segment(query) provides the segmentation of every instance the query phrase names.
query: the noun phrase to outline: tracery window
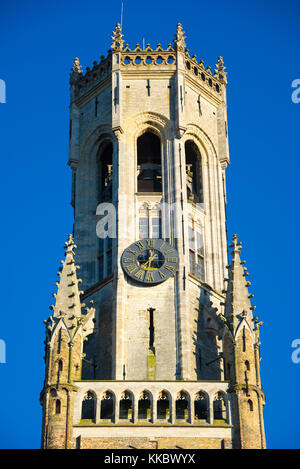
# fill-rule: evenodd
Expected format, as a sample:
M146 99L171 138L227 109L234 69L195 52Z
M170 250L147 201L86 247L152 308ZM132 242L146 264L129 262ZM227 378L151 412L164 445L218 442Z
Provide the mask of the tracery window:
M188 229L189 237L189 269L190 273L199 279L205 282L205 272L204 251L204 239L203 234L200 228L193 229L190 225Z
M162 234L161 211L159 207L152 209L145 206L139 210L139 239L152 238L162 238Z

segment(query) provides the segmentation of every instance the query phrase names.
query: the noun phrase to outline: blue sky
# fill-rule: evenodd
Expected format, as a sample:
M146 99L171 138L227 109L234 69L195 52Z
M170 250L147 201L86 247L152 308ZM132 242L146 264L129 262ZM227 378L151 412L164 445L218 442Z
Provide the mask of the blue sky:
M291 102L292 80L300 79L299 56L299 2L270 0L194 2L159 1L143 2L125 0L123 26L126 41L132 46L144 40L154 46L160 41L164 47L173 39L178 21L182 22L190 51L213 68L219 55L223 55L228 74L228 119L231 165L227 168L228 216L229 237L236 231L243 243L243 257L247 262L257 314L264 324L261 330L262 380L267 400L264 413L268 448L299 448L300 412L299 398L300 364L291 363L292 341L300 336L299 304L297 300L299 289L299 128L300 104ZM121 1L29 1L4 2L1 7L0 30L0 78L6 81L8 102L0 105L0 148L2 171L0 188L2 221L1 238L1 282L2 286L0 336L7 345L7 364L0 364L0 448L38 448L40 444L41 420L39 393L43 386L44 368L43 357L44 326L42 321L48 317L58 269L66 236L72 229L72 211L70 203L71 173L67 166L68 138L69 72L75 56L79 56L82 66L89 66L110 48L111 33L120 17Z

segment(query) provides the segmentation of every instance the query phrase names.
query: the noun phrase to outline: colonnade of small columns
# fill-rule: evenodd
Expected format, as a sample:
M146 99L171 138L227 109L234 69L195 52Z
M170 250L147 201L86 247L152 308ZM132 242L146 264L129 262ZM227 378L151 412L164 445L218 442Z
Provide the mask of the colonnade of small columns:
M112 423L116 424L127 423L167 423L172 424L185 422L190 424L205 423L213 425L215 423L231 424L231 417L230 400L226 392L222 391L217 391L210 394L201 390L195 393L190 393L184 390L173 392L164 390L157 393L152 393L148 390L138 391L134 391L127 389L121 392L115 392L108 390L99 394L90 389L81 394L81 403L80 422L84 423L87 419L96 424L101 424ZM109 414L105 415L104 409L106 404L110 406ZM165 415L156 412L162 408L165 410ZM141 416L141 408L143 408L143 416ZM85 406L90 410L86 413ZM87 405L85 401L91 401Z

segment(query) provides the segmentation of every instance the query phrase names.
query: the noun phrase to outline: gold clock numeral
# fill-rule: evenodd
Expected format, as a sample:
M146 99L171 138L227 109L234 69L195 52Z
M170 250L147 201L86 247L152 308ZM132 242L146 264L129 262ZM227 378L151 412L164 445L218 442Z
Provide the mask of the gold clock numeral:
M172 272L176 271L175 270L175 268L174 267L169 265L165 265L164 267L168 270Z
M134 258L125 258L127 257L123 258L123 262L126 263L134 263L135 259L134 261Z
M145 277L144 276L145 272L144 271L140 269L139 271L134 274L135 277L141 280Z
M138 254L138 251L135 251L131 249L128 249L129 252L135 255Z
M172 248L166 251L165 252L164 254L169 254L173 252L174 252L176 251Z
M139 241L134 244L139 247L140 250L144 250L145 248L146 247L142 244L143 243Z
M133 264L126 266L126 270L130 273L133 273L137 268L137 266Z
M151 272L147 272L145 279L147 281L154 281L153 273Z
M155 240L149 239L151 240L147 240L147 247L152 248L156 247L155 246Z
M178 259L179 258L174 257L172 258L167 258L167 262L176 263L177 263Z
M161 250L166 243L164 241L159 248Z
M159 270L159 274L162 279L165 279L166 277L166 276L163 272Z

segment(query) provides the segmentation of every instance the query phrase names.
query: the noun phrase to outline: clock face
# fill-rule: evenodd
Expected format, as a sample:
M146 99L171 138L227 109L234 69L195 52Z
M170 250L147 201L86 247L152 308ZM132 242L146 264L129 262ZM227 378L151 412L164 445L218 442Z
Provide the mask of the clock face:
M173 276L178 269L178 253L176 249L164 240L160 239L143 239L131 244L123 253L121 259L121 265L126 274L135 280L147 284L157 284L162 282Z

